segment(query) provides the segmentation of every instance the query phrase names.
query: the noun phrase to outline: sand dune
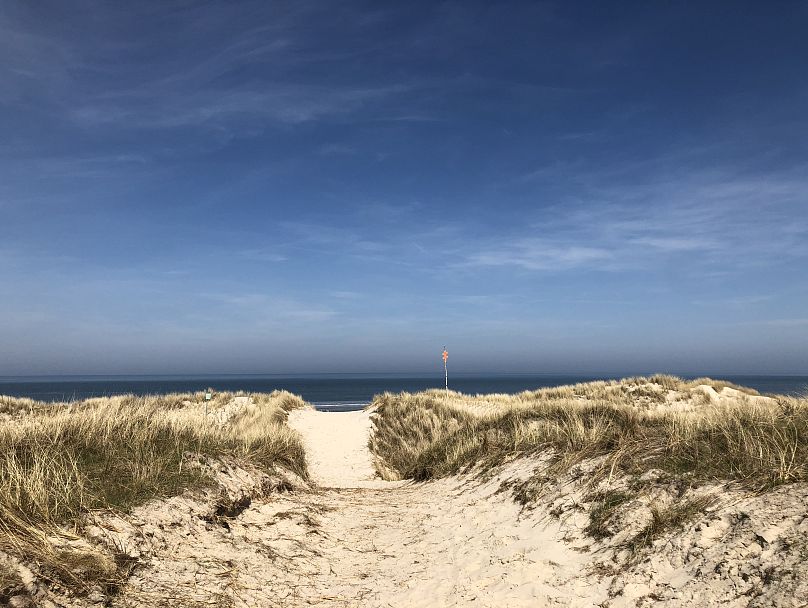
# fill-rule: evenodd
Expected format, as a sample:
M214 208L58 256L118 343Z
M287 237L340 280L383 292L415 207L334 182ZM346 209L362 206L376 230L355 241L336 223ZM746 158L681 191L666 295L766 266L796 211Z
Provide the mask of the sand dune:
M335 607L562 606L610 608L661 605L671 606L792 607L808 606L808 484L797 481L760 494L730 480L690 484L654 469L634 478L624 474L594 475L602 457L585 459L567 470L552 469L549 453L524 454L487 469L475 469L424 482L382 480L377 476L368 442L374 430L374 410L326 414L307 407L290 411L287 424L302 437L310 479L306 480L280 467L262 471L237 457L185 454L186 466L202 468L215 484L170 498L151 500L125 514L101 510L87 513L80 535L66 541L104 549L133 568L120 591L98 588L78 598L51 580L33 564L16 563L27 591L9 599L11 606L219 607L308 606ZM653 401L676 411L718 405L737 398L767 406L762 397L737 394L734 388L693 387L706 398L689 404L669 391ZM253 397L237 397L208 414L223 426L240 419L240 410L254 408ZM452 396L462 408L471 407L477 416L488 416L506 396L482 398L482 405L464 405L462 397ZM699 509L673 523L664 519L681 506L699 503ZM593 533L594 513L614 496L619 497ZM660 529L637 551L630 546L652 523ZM543 478L542 490L523 501L524 490ZM641 401L639 406L650 411L658 406Z
M368 441L372 426L369 411L341 412L319 412L312 409L299 409L290 413L288 424L301 434L306 450L309 473L316 484L322 488L360 488L377 487L381 489L391 489L397 485L378 479L373 463L373 459L368 447Z

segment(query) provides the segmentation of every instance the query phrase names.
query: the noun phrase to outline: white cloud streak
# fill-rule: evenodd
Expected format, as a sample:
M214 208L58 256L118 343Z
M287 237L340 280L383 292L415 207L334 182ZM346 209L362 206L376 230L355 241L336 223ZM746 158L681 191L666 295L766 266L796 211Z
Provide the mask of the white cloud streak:
M337 311L325 308L316 308L292 298L281 296L276 296L260 293L201 293L200 296L227 308L234 317L244 317L259 327L292 322L303 322L308 323L329 321L339 315Z
M243 11L227 6L207 6L171 14L161 31L154 31L154 38L162 43L165 51L157 58L152 57L151 41L130 36L126 23L155 19L145 7L118 8L91 4L78 8L88 13L86 37L67 39L62 31L37 21L25 8L0 14L0 73L4 83L0 91L0 103L16 104L33 95L40 106L81 128L99 127L125 129L202 128L247 135L272 125L293 125L325 119L343 119L361 111L361 118L401 120L402 110L385 104L413 88L399 82L371 83L345 78L324 84L300 77L299 71L313 67L321 73L340 59L321 50L306 25L320 6L306 2L268 7L257 4L249 8L260 13L259 25L245 31ZM146 58L138 65L132 64L132 57Z
M202 126L261 130L255 120L286 124L297 124L333 117L345 116L362 108L371 103L401 92L404 88L398 85L377 87L329 87L283 83L270 83L254 89L233 90L199 89L191 91L161 90L148 89L144 92L122 92L80 107L72 112L73 119L82 126L101 126L117 122L119 127L157 129Z
M589 187L589 194L570 204L551 207L539 221L529 222L531 233L545 236L530 236L524 228L515 227L511 235L488 240L465 254L464 263L471 266L509 266L538 271L581 269L612 271L655 266L666 259L684 261L700 268L716 264L731 269L772 264L808 256L808 241L805 237L808 221L804 210L808 202L808 181L792 176L751 178L695 172L686 179L673 182L663 179L640 185Z
M468 264L474 266L515 266L530 270L563 270L607 263L611 260L612 254L606 249L582 246L571 244L561 244L538 239L526 239L502 248L494 249L470 254L468 258Z

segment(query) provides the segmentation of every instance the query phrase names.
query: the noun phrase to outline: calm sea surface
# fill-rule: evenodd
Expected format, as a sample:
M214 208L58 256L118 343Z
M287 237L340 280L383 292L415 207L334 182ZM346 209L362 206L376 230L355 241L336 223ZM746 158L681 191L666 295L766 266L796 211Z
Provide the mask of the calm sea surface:
M209 387L224 391L270 392L275 389L284 389L300 395L319 409L331 411L344 411L360 409L371 401L374 395L386 392L416 391L443 387L443 376L399 377L336 375L297 377L265 376L232 376L115 376L55 377L0 377L0 394L29 397L43 401L71 401L90 397L132 393L137 395L204 390ZM450 376L450 389L470 394L491 393L512 393L525 390L608 378L602 376L549 375ZM770 394L808 395L808 376L714 376Z

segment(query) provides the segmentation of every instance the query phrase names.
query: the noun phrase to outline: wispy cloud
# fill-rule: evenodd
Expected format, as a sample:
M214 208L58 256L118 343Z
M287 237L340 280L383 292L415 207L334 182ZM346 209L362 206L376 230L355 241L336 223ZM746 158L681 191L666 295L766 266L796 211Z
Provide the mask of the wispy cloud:
M359 151L354 147L338 143L327 143L320 146L317 151L319 155L328 156L354 156Z
M718 297L711 299L703 299L695 300L694 304L709 306L732 307L732 308L743 309L757 306L768 303L777 298L772 294L755 294L751 295L741 295L730 297Z
M332 297L341 300L355 300L364 296L361 292L341 290L339 291L334 291L329 294Z
M712 239L698 238L676 237L671 236L669 237L641 237L633 239L632 243L641 247L647 247L658 251L667 252L678 252L695 251L716 250L722 248L722 244Z
M323 322L332 319L338 315L337 311L326 308L312 307L305 303L289 297L276 296L260 293L216 293L206 292L198 295L211 301L216 302L227 307L232 315L246 318L257 326L263 327L267 325L280 324L287 322Z
M612 259L612 255L608 250L571 244L559 244L537 239L527 239L501 248L485 250L469 255L468 260L469 265L486 266L515 266L530 270L566 270L574 268L596 265L600 266Z
M450 339L483 361L503 343L530 367L566 351L574 368L594 350L632 361L666 348L680 358L710 350L719 361L730 344L749 354L775 333L781 361L800 351L808 329L801 306L808 293L808 168L803 135L806 130L797 20L777 17L793 39L760 46L759 60L734 70L751 17L739 16L713 53L703 40L688 45L698 7L639 12L619 31L553 3L515 3L504 12L485 3L325 3L315 0L111 3L93 0L41 3L7 0L0 10L0 228L1 331L5 344L29 344L37 334L36 357L52 357L54 342L97 348L99 361L130 348L151 365L162 347L168 360L183 361L192 350L226 362L252 341L263 365L270 350L305 358L321 347L356 360L371 341L397 366L406 348ZM670 81L666 59L675 51L694 68ZM649 330L666 332L674 338L644 347ZM31 309L47 314L47 324L24 314ZM555 335L557 353L545 340Z
M123 130L181 128L203 128L248 135L273 125L294 125L326 119L343 119L354 114L360 120L415 120L423 116L410 116L394 101L413 89L412 85L395 79L385 82L343 77L324 83L319 79L301 77L300 72L328 73L339 61L338 53L325 53L307 26L319 9L315 3L297 3L293 6L268 9L257 4L252 8L262 16L257 25L245 28L243 11L225 5L190 8L171 15L149 41L130 33L129 23L151 22L153 9L136 7L87 10L93 17L86 20L87 37L67 37L62 30L46 26L27 10L10 11L0 14L0 73L4 78L0 102L18 103L33 90L40 104L48 106L52 115L61 115L79 127ZM155 38L164 42L159 60L151 53ZM146 64L135 67L132 57L142 57Z
M808 326L808 318L779 318L777 319L767 319L743 322L744 325L759 325L772 327L795 328Z
M262 248L254 248L252 249L246 249L237 252L238 257L252 261L276 263L287 261L289 257L274 250Z
M39 91L44 81L49 82L53 87L60 88L70 84L69 66L77 61L70 45L60 43L60 40L36 31L12 17L13 6L9 5L0 14L0 76L4 82L0 90L0 103L12 104L22 101L27 94L33 91Z
M750 177L700 172L674 182L661 175L641 185L591 185L573 201L544 208L541 220L529 222L530 232L520 227L476 247L465 255L467 264L483 266L509 266L545 271L579 268L606 270L652 267L665 258L685 260L699 268L720 263L725 269L759 266L808 256L808 242L804 237L807 221L801 210L807 202L805 193L808 181L791 175ZM529 233L551 236L537 238Z
M745 177L713 172L694 173L676 182L663 175L646 177L645 184L592 185L574 199L538 207L535 213L508 224L488 229L483 219L461 214L450 221L432 222L429 214L439 212L441 207L420 202L392 204L387 202L343 208L338 217L312 214L309 221L284 221L277 223L276 246L269 252L254 251L254 255L289 256L292 250L334 259L355 258L408 269L414 273L443 275L457 270L494 269L549 273L577 271L623 272L641 270L657 271L672 262L682 272L706 279L808 258L807 220L802 209L802 180L792 175Z
M100 179L110 179L116 177L130 178L134 175L148 171L153 163L145 154L136 153L113 152L106 155L39 155L34 153L30 156L20 149L14 156L0 148L0 161L6 167L14 170L16 175L35 176L39 179L79 179L83 180Z
M191 91L169 89L159 90L152 87L109 95L75 109L72 113L75 120L83 126L102 126L114 123L123 128L147 128L154 129L188 127L229 127L243 130L251 128L260 130L261 124L254 121L295 124L347 115L364 107L368 104L402 92L402 85L374 87L350 86L323 86L281 83L269 83L259 88L237 90L232 88L216 90L201 87Z
M380 255L391 251L391 244L380 240L368 239L360 230L347 226L306 221L285 221L279 223L285 238L286 247L331 255L344 256L361 256L367 258Z

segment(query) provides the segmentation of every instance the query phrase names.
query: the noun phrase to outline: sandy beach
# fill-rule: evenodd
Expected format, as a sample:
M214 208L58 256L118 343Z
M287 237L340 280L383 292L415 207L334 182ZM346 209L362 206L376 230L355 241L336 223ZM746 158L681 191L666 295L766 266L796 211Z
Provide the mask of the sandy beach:
M424 484L376 480L371 455L367 447L371 425L369 412L329 413L303 410L292 413L290 424L302 433L311 461L313 479L325 489L319 498L330 513L326 537L339 539L340 545L332 548L332 560L347 594L332 598L348 605L389 606L439 606L462 605L497 606L534 606L540 596L547 605L592 605L579 596L557 587L560 579L574 574L583 564L580 555L555 538L554 530L541 530L529 519L520 520L518 506L505 495L497 495L501 478L474 485L455 480ZM313 585L315 594L326 592L336 582L326 577Z
M203 553L229 573L227 585L199 562L200 546L188 546L185 535L169 545L165 562L141 576L151 589L193 588L199 599L225 593L238 606L367 606L371 607L500 606L645 606L661 601L666 605L801 606L789 590L806 589L805 562L800 557L775 556L778 541L793 542L808 530L804 507L808 493L804 484L791 485L774 494L761 497L738 489L720 488L722 500L713 507L702 526L685 527L654 550L650 560L628 566L620 565L621 544L647 515L655 501L664 501L675 490L662 484L623 516L624 533L598 544L583 532L590 519L583 505L593 500L579 472L561 479L527 510L502 488L521 482L547 463L540 458L518 459L485 478L463 475L423 483L379 480L367 443L373 427L370 411L331 413L302 409L290 413L289 425L302 434L313 484L307 491L289 493L250 505L224 532L218 529L204 531ZM792 576L757 602L744 595L754 589L755 577L779 567ZM712 388L704 392L713 402L721 398ZM735 389L724 389L723 398L737 397Z

